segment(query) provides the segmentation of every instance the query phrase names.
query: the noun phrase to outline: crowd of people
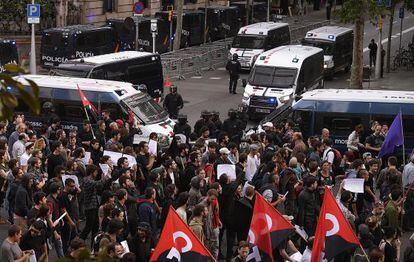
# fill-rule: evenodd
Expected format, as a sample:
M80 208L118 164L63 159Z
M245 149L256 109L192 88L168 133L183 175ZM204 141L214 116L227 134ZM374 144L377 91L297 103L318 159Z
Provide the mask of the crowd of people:
M360 124L349 136L346 152L341 153L333 145L330 131L325 128L320 133L305 139L293 121L275 124L268 122L263 125L264 132L251 134L247 139L241 136L246 123L238 118L236 111L231 110L227 119L221 122L219 113L204 111L192 129L185 116L179 115L174 130L175 135L169 147L151 152L148 140L134 144L133 135L139 133L139 124L133 120L111 119L110 112L104 111L95 128L87 120L79 130L62 130L59 118L53 117L37 130L20 114L16 113L11 123L0 123L0 200L7 215L1 218L0 223L10 223L8 234L1 247L1 261L24 261L31 256L38 258L63 257L75 259L84 250L90 250L92 255L104 255L116 261L148 261L156 245L171 206L217 260L246 261L249 251L248 235L255 201L255 192L259 193L293 223L303 228L309 237L307 243L295 234L274 249L274 261L296 261L289 256L298 251L304 254L301 261L308 261L325 187L329 186L336 196L338 204L360 240L362 247L355 250L349 250L336 257L334 261L393 261L414 261L414 234L404 250L400 250L402 232L412 231L414 210L414 155L410 156L408 163L404 168L396 157L377 158L388 127L374 121L368 131ZM365 180L363 193L353 193L344 189L343 178L361 178ZM235 165L235 177L217 173L217 166L223 164ZM103 151L122 152L123 156L114 160ZM157 141L157 134L153 133L148 139Z

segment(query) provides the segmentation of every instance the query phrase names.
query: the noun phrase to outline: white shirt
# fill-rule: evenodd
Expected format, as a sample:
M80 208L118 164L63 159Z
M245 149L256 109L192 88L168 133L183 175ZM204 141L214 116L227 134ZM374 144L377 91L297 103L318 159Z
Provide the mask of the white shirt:
M251 181L258 168L260 164L260 159L255 154L253 158L250 154L247 157L246 174L246 180Z
M19 159L24 152L25 152L25 148L24 144L20 139L13 144L12 151L12 157L16 159Z
M326 160L331 164L333 164L335 156L334 152L332 151L331 147L329 147L323 152L323 156L322 160L324 161Z
M170 175L169 176L172 182L172 184L176 184L175 183L174 173L172 172L168 174Z
M28 165L28 161L30 157L31 156L26 153L28 152L25 152L21 155L20 160L20 166L26 166Z
M402 176L402 184L403 188L407 187L408 186L414 182L414 164L413 162L409 162L411 163L406 164L403 171Z

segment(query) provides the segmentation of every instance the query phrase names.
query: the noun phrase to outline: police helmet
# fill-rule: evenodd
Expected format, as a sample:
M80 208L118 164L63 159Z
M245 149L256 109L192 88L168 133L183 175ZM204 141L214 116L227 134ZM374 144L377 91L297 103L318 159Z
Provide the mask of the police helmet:
M236 59L238 59L238 54L236 53L234 53L232 57L233 57L234 61Z
M236 117L237 111L234 109L229 109L228 114L229 117L232 118Z
M171 85L170 88L170 92L177 91L177 86L175 85Z
M180 123L184 123L182 122L186 123L187 121L187 115L183 114L179 114L177 118Z
M211 115L211 113L207 110L203 110L201 113L201 117L207 117Z

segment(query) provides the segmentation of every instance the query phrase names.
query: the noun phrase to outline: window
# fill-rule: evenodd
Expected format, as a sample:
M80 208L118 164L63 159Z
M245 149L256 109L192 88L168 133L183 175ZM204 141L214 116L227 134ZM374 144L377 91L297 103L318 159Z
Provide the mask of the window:
M88 32L82 33L76 36L76 46L81 49L84 48L91 48L96 47L105 46L110 39L107 31L98 31L94 32Z
M297 70L293 68L281 68L266 66L255 66L250 76L249 81L250 84L260 86L271 87L290 88L293 84L295 80Z
M339 116L327 115L323 117L323 121L322 126L328 128L333 133L337 132L339 134L348 134L352 132L357 124L361 123L361 116Z
M129 82L126 75L127 73L126 64L124 63L118 63L114 64L111 64L101 69L105 71L106 71L106 79L109 80L120 81L125 82Z
M146 63L144 63L136 65L131 65L128 67L128 71L129 81L130 82L134 84L141 84L143 83L148 84L150 80L160 78L162 77L161 64L160 66L159 60L155 60L157 61L149 61Z

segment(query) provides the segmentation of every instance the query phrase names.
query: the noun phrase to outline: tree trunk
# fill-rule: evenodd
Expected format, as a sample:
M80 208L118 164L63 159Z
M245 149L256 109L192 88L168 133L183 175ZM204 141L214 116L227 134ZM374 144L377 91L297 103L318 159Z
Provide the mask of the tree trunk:
M180 49L181 40L182 32L183 5L183 0L178 0L177 3L177 9L176 28L175 33L173 50L177 50Z
M365 18L361 17L355 21L354 37L353 48L353 60L351 69L350 86L351 89L362 89L363 71L363 47L364 25L364 19Z
M392 34L394 17L395 9L395 4L393 4L390 11L391 13L389 19L389 24L388 39L386 57L386 72L389 73L390 71L390 58L392 39ZM382 58L382 55L381 56Z
M246 0L246 22L245 20L246 24L244 25L249 25L251 12L252 7L251 4L252 0Z
M60 0L59 2L59 6L57 12L58 10L57 15L57 27L61 27L64 26L63 20L64 14L64 9L63 0Z

